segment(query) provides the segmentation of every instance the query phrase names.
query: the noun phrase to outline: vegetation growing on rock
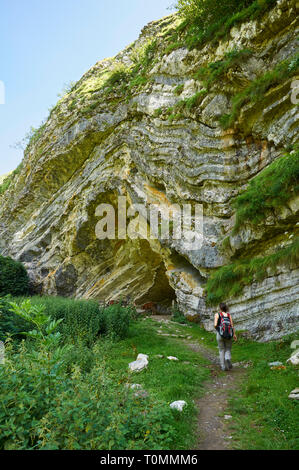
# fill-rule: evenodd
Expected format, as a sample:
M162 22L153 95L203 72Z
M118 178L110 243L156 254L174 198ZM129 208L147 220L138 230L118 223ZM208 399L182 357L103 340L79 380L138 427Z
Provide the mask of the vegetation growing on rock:
M271 211L284 205L293 197L298 195L299 187L299 148L283 155L268 166L249 182L248 189L238 196L234 202L234 206L236 210L236 222L234 228L235 234L241 226L246 223L257 224L263 221Z
M283 83L285 80L294 76L298 73L299 61L299 55L298 53L293 56L281 62L272 70L265 73L251 82L244 90L234 96L232 100L232 109L229 114L225 114L220 118L220 122L223 128L226 129L232 127L239 117L242 107L248 103L254 104L257 103L264 98L269 89Z
M227 36L232 27L236 26L243 22L260 18L266 12L275 5L277 0L228 0L220 3L216 0L178 0L177 6L179 13L185 18L172 36L172 50L186 45L191 49L201 46L208 41L216 43Z
M0 298L9 294L16 296L28 295L29 291L29 279L28 274L24 266L19 262L14 261L12 258L0 256Z
M23 166L22 163L17 167L17 168L4 179L0 186L0 196L6 192L14 181L17 176L21 171Z
M214 272L208 280L206 289L207 293L207 302L211 305L215 305L220 303L222 299L227 299L241 295L245 286L251 285L255 282L261 282L267 277L275 274L281 266L297 266L299 261L299 237L298 237L287 246L279 249L275 253L262 257L257 257L250 259L239 260L231 264L222 267Z

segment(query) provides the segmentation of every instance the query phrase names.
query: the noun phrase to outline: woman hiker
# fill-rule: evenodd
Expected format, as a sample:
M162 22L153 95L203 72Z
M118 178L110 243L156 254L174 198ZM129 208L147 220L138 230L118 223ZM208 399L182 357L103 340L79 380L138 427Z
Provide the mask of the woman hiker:
M220 303L220 313L215 314L214 322L214 326L217 332L217 340L219 349L220 363L221 369L226 371L232 369L231 357L232 339L233 337L236 342L237 338L235 334L233 322L231 316L228 312L228 306L224 303Z

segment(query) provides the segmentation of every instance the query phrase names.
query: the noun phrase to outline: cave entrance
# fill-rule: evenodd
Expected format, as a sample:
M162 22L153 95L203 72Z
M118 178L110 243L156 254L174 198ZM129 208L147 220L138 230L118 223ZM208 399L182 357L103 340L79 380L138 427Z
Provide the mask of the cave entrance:
M171 314L171 308L173 301L176 301L176 295L174 289L170 286L169 281L166 275L166 270L163 262L162 261L157 270L155 280L153 286L141 297L136 300L136 305L140 307L144 307L145 310L152 310L154 313Z

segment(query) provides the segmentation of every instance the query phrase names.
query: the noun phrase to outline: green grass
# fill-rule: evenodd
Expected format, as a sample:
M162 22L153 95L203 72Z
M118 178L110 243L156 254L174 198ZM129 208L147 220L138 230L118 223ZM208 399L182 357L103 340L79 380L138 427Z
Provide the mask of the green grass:
M238 341L233 343L232 354L233 363L241 361L253 363L245 371L245 375L237 389L232 393L229 402L229 406L224 413L232 415L229 432L232 437L232 447L236 449L262 450L299 449L298 423L299 419L299 403L288 398L291 391L298 387L298 367L286 363L287 359L295 352L291 347L292 341L298 339L298 333L286 336L276 341L261 343L245 338L242 333L237 331ZM204 330L201 326L192 324L188 332L196 342L198 341L218 355L215 334ZM273 371L267 363L281 361L286 369Z
M131 94L134 89L141 87L149 81L148 73L153 64L155 55L157 48L157 41L153 40L147 44L141 56L137 58L134 66L126 68L126 67L122 65L117 68L104 83L102 88L105 90L105 94L109 94L117 90L120 94L124 95L128 93Z
M267 256L241 260L235 262L217 269L211 276L208 281L206 287L207 299L207 303L211 305L219 304L223 299L238 296L242 294L244 287L250 285L256 281L260 282L268 276L268 269L274 274L278 265L281 264L288 266L299 263L299 236L289 245L276 251L275 253Z
M172 35L172 43L167 47L172 50L183 45L191 49L200 47L209 41L216 45L222 39L228 37L231 28L247 21L260 18L265 12L269 10L276 4L276 0L271 0L225 1L221 2L214 0L197 1L193 0L182 0L179 4L179 12L182 18L182 22L177 28L176 33ZM190 4L191 9L180 8L180 4Z
M83 345L87 347L92 347L99 337L106 336L117 338L121 338L125 336L129 327L130 322L134 317L135 313L133 309L119 306L119 304L103 307L99 306L98 302L91 300L86 300L58 297L43 297L35 296L30 298L31 304L34 306L44 305L46 314L57 320L64 319L58 328L65 342L69 344L74 344ZM4 298L0 307L0 339L5 339L8 333L19 339L23 337L22 332L27 332L31 328L30 324L24 325L23 321L20 322L16 315L12 314L9 309L10 307L7 301L12 301L19 305L27 298L25 297L12 297L8 298Z
M0 186L0 195L4 194L9 188L16 178L20 173L23 167L23 163L21 162L15 170L5 178Z
M269 211L282 206L289 200L298 193L299 187L299 149L295 149L292 153L284 155L277 159L262 171L254 178L250 182L248 188L236 198L233 204L236 210L236 220L233 232L235 233L246 223L257 224L263 222Z
M218 354L215 333L207 332L198 324L158 323L150 318L136 320L131 324L126 337L117 341L104 337L99 338L91 348L74 347L60 364L64 364L65 372L61 373L61 383L53 378L57 393L52 390L47 421L39 423L38 429L43 435L43 448L87 448L93 444L84 433L87 425L91 428L104 425L98 417L103 415L103 409L95 410L96 397L100 394L92 384L108 387L111 404L109 417L122 433L127 419L136 419L136 413L151 410L157 412L154 435L149 421L141 434L147 430L143 441L138 434L138 449L149 449L148 442L154 442L155 449L186 450L194 448L198 438L196 430L198 410L194 401L204 394L204 382L210 378L210 373L206 365L210 363L198 353L189 349L182 339L169 336L158 336L158 331L192 337L189 341L199 344ZM298 404L288 398L289 393L297 386L298 370L288 363L285 370L271 370L267 362L280 361L285 364L292 353L290 346L295 334L270 343L257 343L246 338L238 331L238 342L233 345L232 353L233 361L251 361L252 365L247 369L239 389L231 393L229 408L224 411L234 416L230 423L233 447L243 449L298 449L298 434L296 430L298 419ZM23 377L22 399L24 403L32 401L31 381L38 379L41 373L36 360L37 352L32 350L33 344L26 341L26 345L20 346L20 353L16 350L14 354L19 354L27 375ZM79 306L84 307L83 303L69 299L36 297L31 300L33 304L44 303L55 317L70 314L74 320L79 314ZM139 383L149 394L149 398L137 398L131 402L123 393L126 384ZM130 373L127 365L136 359L138 353L149 354L149 366L141 372ZM32 421L30 410L21 406L17 417L23 432ZM13 448L23 448L20 438L16 438L14 428L5 426L9 441L4 445ZM175 400L185 400L188 405L181 414L174 410L169 413L169 404ZM127 442L124 433L121 442L122 448L137 448L134 439ZM71 426L75 441L66 438L62 431ZM35 389L43 397L50 393L36 383ZM14 406L10 411L15 415L20 399L14 396ZM167 444L161 440L165 431L170 432ZM75 385L75 395L69 388L71 379ZM166 358L170 355L178 357L179 361L171 361ZM70 410L78 414L73 423ZM35 410L40 406L37 399L32 405ZM163 424L157 417L164 412ZM98 382L94 382L96 375L102 374ZM4 377L2 385L12 378ZM47 362L47 356L38 358ZM52 400L56 400L54 405L51 409ZM123 401L121 409L118 401ZM162 354L163 358L154 357ZM112 449L114 444L109 440ZM103 428L106 433L110 430Z
M294 334L280 340L267 343L259 343L240 339L233 347L233 357L237 360L245 361L250 359L253 363L248 370L247 376L241 387L241 391L236 391L231 398L227 412L233 416L231 428L233 447L237 449L261 449L265 450L290 449L299 449L298 429L299 415L299 404L287 397L291 391L298 387L298 368L286 362L294 351L290 347L292 340L298 339L298 335ZM267 363L281 361L287 368L282 370L272 370Z
M224 59L211 63L204 67L201 67L195 75L196 80L203 80L204 85L207 90L209 90L212 84L213 84L222 77L226 74L229 69L244 61L252 55L252 51L248 49L243 49L239 50L235 49L224 54Z
M282 83L287 79L292 77L298 73L299 57L298 53L290 58L281 62L272 70L267 72L253 81L242 91L234 96L232 100L232 108L230 113L222 115L219 120L222 127L225 129L232 127L238 119L240 114L241 108L248 103L257 103L265 97L265 95L269 89Z
M154 399L161 400L168 406L174 400L184 400L189 404L182 413L174 412L174 422L176 438L172 445L171 449L190 449L194 443L194 435L197 411L193 400L202 394L204 381L208 379L210 373L203 366L206 362L199 354L194 352L174 338L157 336L156 332L160 325L150 319L134 323L131 327L128 338L116 343L105 342L104 346L106 363L109 364L110 371L117 380L140 384ZM149 354L149 368L137 373L128 374L128 364L136 359L138 353ZM189 333L190 327L183 327L178 324L172 330L179 329L181 333ZM180 361L171 361L166 358L171 355L177 357ZM154 358L159 354L163 354L164 358ZM182 362L187 361L191 363L186 365Z
M184 86L185 85L181 84L177 86L176 86L174 90L174 94L178 96L181 94L184 88Z

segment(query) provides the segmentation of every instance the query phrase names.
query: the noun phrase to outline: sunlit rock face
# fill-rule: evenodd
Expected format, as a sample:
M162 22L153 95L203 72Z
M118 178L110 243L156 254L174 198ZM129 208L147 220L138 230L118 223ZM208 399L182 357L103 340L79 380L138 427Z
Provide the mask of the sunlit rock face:
M200 50L181 48L166 55L164 35L177 24L178 18L174 15L145 26L139 39L116 57L99 62L83 76L72 91L59 101L40 133L25 152L23 169L9 189L1 198L0 221L0 252L23 262L29 272L36 291L46 294L110 300L129 298L138 305L150 302L170 304L174 299L187 317L199 320L208 329L212 329L215 309L206 305L204 287L211 272L237 258L264 255L284 245L298 230L298 199L291 202L257 227L243 226L234 237L231 233L234 223L233 198L246 188L248 181L283 153L284 149L296 141L297 109L290 99L291 79L269 90L257 105L248 103L242 108L238 124L225 132L220 126L218 117L231 111L231 92L238 92L240 84L248 83L259 75L293 54L296 48L295 1L280 1L278 5L260 21L247 22L231 30L229 39L223 40L217 47L207 44ZM175 204L203 205L203 242L201 247L191 250L185 240L150 238L101 240L96 237L97 207L101 204L112 204L118 219L118 197L126 198L127 206L138 203L148 208L152 203L168 208ZM265 280L247 287L240 297L223 300L229 303L237 328L250 331L258 340L274 339L298 328L299 271L297 266L281 266ZM166 118L159 110L168 108L202 90L204 85L192 78L199 67L223 58L225 52L235 49L250 49L253 53L212 86L196 106L174 120ZM148 80L140 86L133 88L130 96L123 96L117 87L107 93L102 85L117 65L131 66L143 46L154 39L158 41ZM230 235L230 249L222 250L222 241ZM134 223L134 214L127 218L127 223ZM181 91L179 97L174 91L179 84Z

